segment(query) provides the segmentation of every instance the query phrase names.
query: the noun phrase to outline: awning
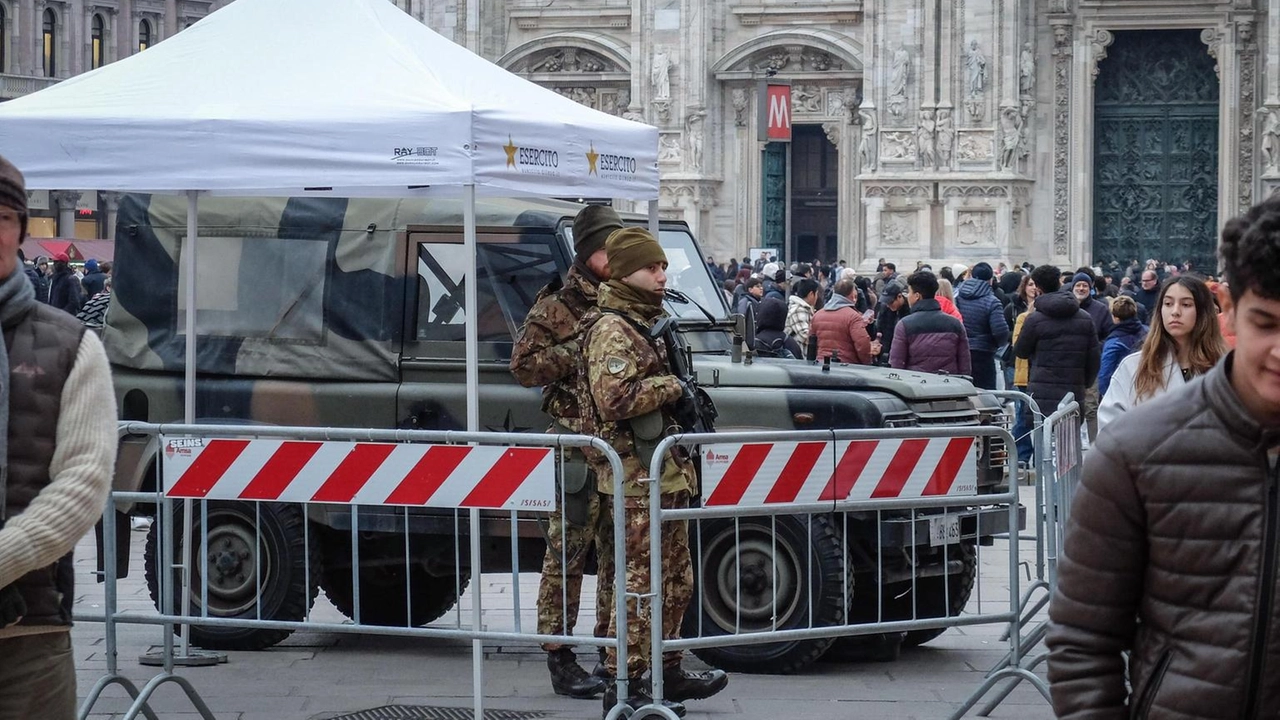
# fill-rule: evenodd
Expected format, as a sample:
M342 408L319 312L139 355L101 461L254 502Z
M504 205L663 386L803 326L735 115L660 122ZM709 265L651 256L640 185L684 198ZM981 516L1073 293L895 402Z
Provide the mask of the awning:
M113 261L114 253L114 242L109 240L84 240L78 239L71 242L82 258L86 260L91 259L96 259L99 263Z
M75 241L58 238L34 238L28 237L22 244L21 249L28 260L34 261L36 257L42 255L52 259L57 253L66 252L71 262L81 262L84 258L75 245Z

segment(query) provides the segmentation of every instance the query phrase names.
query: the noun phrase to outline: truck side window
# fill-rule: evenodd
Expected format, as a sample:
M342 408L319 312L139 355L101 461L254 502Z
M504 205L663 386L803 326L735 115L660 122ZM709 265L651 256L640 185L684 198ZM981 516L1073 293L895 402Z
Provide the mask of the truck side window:
M210 236L199 238L199 281L197 285L197 313L201 336L208 337L253 338L318 343L323 341L327 242L306 239ZM186 310L186 281L185 264L178 261L177 311L179 318ZM183 333L183 325L178 322L177 331Z
M548 231L505 234L487 234L480 237L478 261L479 283L477 290L479 309L477 314L479 342L498 344L498 354L509 356L510 347L539 290L560 272L555 249L556 236ZM465 341L465 275L466 259L463 246L453 238L441 237L439 242L424 241L418 245L418 286L416 336L417 341L441 341L461 343Z

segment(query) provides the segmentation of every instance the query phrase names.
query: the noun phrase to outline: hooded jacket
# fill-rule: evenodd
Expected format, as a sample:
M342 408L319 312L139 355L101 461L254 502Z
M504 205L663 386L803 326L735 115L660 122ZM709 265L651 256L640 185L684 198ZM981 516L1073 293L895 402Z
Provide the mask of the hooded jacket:
M1096 329L1099 341L1105 341L1109 336L1114 324L1110 309L1106 303L1091 296L1080 303L1080 307L1090 315Z
M1036 298L1034 311L1028 314L1014 348L1016 357L1030 359L1028 390L1046 416L1053 412L1067 393L1074 393L1077 401L1083 402L1085 390L1096 380L1100 364L1100 346L1093 322L1070 290L1060 290Z
M776 298L766 298L757 305L756 322L756 350L758 354L763 350L777 357L783 356L779 351L784 348L795 358L804 358L803 350L796 340L786 335L784 329L788 307Z
M787 309L785 323L785 330L789 336L794 337L799 345L805 345L809 335L813 316L815 311L813 307L801 297L791 293L787 300Z
M811 324L811 334L816 335L818 339L817 360L823 360L836 350L840 363L872 365L870 337L867 331L867 325L863 315L857 311L855 303L843 296L834 295L822 309L815 314Z
M919 299L911 308L912 312L898 322L890 352L890 367L930 373L944 373L956 375L971 375L971 362L966 332L962 323L942 311L936 299Z
M1136 408L1101 433L1085 460L1083 479L1074 497L1050 610L1048 672L1055 716L1067 720L1117 718L1250 720L1280 716L1280 684L1274 668L1280 653L1280 594L1275 587L1278 579L1280 511L1274 492L1280 476L1274 449L1280 444L1280 429L1263 427L1244 407L1230 381L1233 353L1205 376ZM1128 690L1122 651L1128 657Z
M993 293L989 282L975 279L970 279L962 282L956 292L956 304L962 316L971 352L993 352L1009 340L1010 330L1003 313L1003 307L999 300Z
M1098 384L1099 397L1105 396L1113 376L1122 361L1125 357L1139 349L1148 332L1148 327L1140 323L1137 318L1131 318L1115 325L1102 346Z

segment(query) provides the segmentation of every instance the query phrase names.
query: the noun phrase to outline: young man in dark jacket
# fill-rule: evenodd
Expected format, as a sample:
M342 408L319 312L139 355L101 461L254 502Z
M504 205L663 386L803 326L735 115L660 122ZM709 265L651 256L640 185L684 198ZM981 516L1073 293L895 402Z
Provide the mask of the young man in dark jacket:
M890 353L890 367L932 373L943 373L955 375L970 375L971 362L966 332L962 322L943 312L935 297L938 287L937 277L930 271L918 271L908 278L909 291L907 298L912 312L897 323Z
M783 358L802 359L806 356L804 351L797 341L785 332L787 304L775 298L763 298L756 307L756 322L755 351L758 356Z
M1092 272L1085 268L1080 268L1072 278L1071 291L1079 303L1082 310L1088 313L1094 325L1100 343L1105 341L1110 334L1114 324L1110 310L1106 303L1095 298L1095 280ZM1082 402L1090 443L1095 439L1098 431L1097 418L1097 410L1100 400L1100 394L1095 381L1090 383Z
M1280 713L1280 675L1273 666L1280 651L1276 590L1280 509L1275 490L1280 480L1280 231L1280 199L1272 198L1226 224L1219 249L1232 296L1224 311L1238 345L1206 375L1126 412L1124 421L1107 425L1084 463L1083 479L1074 499L1050 610L1048 673L1055 715L1064 720L1103 718L1196 718L1202 720L1275 717Z
M963 318L968 338L974 386L991 390L996 390L995 353L1010 338L1010 329L1005 320L1002 304L992 291L991 282L994 272L988 263L978 262L970 272L971 278L962 282L956 292L955 302Z
M1052 413L1067 394L1072 393L1077 401L1083 403L1086 390L1096 379L1100 364L1100 346L1093 322L1070 291L1062 291L1059 269L1045 264L1033 270L1031 278L1042 294L1035 299L1033 311L1026 318L1014 348L1016 356L1031 360L1028 391L1045 415Z

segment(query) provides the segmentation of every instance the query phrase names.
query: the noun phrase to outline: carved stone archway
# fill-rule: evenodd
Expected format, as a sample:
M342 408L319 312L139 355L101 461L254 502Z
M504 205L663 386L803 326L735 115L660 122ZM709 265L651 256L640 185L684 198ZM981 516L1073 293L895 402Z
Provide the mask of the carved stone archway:
M631 60L625 47L606 35L587 32L567 32L541 38L515 48L500 59L498 64L510 71L587 106L613 115L624 116L632 101Z

